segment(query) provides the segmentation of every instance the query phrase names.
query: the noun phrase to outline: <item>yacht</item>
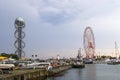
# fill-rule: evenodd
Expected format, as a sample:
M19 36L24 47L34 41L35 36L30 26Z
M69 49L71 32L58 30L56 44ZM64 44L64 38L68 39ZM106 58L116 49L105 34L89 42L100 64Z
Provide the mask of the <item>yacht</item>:
M76 60L74 62L72 66L74 68L84 68L85 67L85 63L84 65L83 60L81 54L81 47L78 51L78 55Z
M26 64L26 65L21 67L21 69L33 69L31 68L35 69L37 68L41 69L46 68L49 64L50 66L50 62L38 62L34 61L34 62Z
M0 71L3 73L11 73L14 69L15 68L14 64L4 64L0 63Z

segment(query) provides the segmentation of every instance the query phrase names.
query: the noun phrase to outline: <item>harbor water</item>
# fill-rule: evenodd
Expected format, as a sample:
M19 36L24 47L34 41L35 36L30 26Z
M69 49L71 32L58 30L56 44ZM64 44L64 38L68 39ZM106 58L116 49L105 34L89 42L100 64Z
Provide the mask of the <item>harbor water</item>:
M49 77L46 79L44 80L120 80L120 65L115 65L101 64L88 64L84 67L86 68L80 69L78 68L74 69L76 68L72 68L59 74L57 74L53 77Z

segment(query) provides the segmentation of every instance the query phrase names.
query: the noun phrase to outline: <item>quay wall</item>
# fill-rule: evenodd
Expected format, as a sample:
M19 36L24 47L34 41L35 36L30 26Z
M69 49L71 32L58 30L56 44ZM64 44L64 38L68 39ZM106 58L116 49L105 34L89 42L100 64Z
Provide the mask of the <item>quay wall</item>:
M48 71L45 69L34 69L24 70L26 69L22 70L15 70L11 73L7 74L0 74L0 80L35 80L35 78L39 78L39 80L43 80L48 76L52 76L56 74L66 70L72 67L70 66L72 65L65 65L63 66L58 66L53 68L52 71Z

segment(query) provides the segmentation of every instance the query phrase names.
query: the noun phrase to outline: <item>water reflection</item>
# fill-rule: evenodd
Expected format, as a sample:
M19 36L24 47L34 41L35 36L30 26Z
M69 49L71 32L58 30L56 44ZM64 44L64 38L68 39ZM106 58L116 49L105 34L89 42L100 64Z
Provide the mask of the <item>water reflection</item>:
M79 74L81 78L81 80L96 80L96 66L93 64L87 64L85 69L81 70L81 74Z
M120 80L120 65L114 65L100 64L90 64L86 65L86 67L82 69L75 69L73 68L62 73L55 75L57 76L51 77L49 77L45 80Z
M64 72L60 74L57 75L59 76L51 77L47 78L47 80L96 80L96 76L95 78L96 74L95 70L96 72L95 68L96 69L94 65L88 64L90 65L86 65L86 70L85 68L83 69L78 69L80 68L74 69L74 68Z

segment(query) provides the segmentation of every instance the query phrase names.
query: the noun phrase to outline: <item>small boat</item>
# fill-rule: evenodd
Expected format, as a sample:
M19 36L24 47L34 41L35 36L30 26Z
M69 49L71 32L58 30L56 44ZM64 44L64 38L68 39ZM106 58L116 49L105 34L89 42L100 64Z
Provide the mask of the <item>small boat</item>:
M90 58L84 58L83 61L83 63L88 64L93 64L93 60Z
M50 62L31 62L33 63L26 64L26 65L21 67L21 69L41 69L46 68L49 64L50 66Z
M14 66L15 68L14 64L0 64L0 68L1 70L4 69L12 69L13 71Z
M84 62L83 64L83 59L81 55L81 47L78 51L78 55L77 58L72 65L73 68L84 68L85 66Z
M107 64L112 65L116 65L120 64L120 61L116 59L113 59L109 61L108 60Z
M13 71L15 67L14 64L0 64L0 72L5 73L12 73L12 71Z
M73 64L72 67L73 68L84 68L85 66L86 65L82 62L77 62Z
M115 42L115 51L116 57L113 58L107 61L107 64L115 65L120 64L119 54L118 56L119 52L118 47L116 41Z

